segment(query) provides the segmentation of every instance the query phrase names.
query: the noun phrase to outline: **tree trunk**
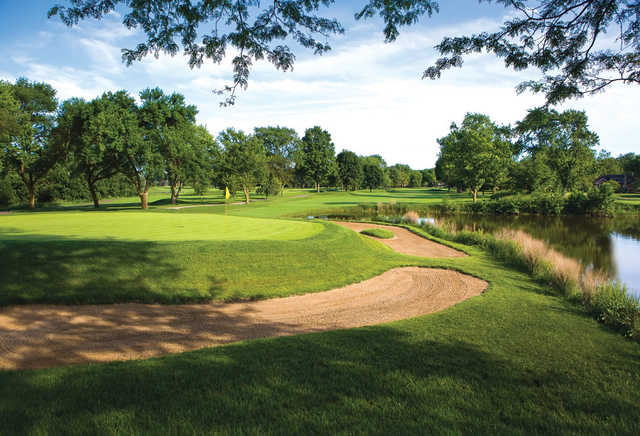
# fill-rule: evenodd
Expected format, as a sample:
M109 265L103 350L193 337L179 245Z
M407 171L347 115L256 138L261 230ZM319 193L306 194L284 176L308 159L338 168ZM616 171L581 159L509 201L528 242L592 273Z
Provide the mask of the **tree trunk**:
M473 191L472 189L473 199L474 204L477 200L477 192L478 192L475 188Z
M318 192L319 194L320 190L320 184L318 183L316 183L316 192Z
M243 187L243 189L245 197L245 204L247 204L248 205L250 201L249 195L249 191L248 187Z
M89 189L91 194L95 210L96 209L98 209L100 205L99 206L99 201L97 193L95 187L93 183L89 183L88 186Z
M172 183L171 188L171 204L177 204L177 198L175 186Z
M286 185L282 184L281 187L280 193L281 197L284 197L284 188L285 190L284 186Z
M29 194L29 209L34 209L35 207L35 191L34 186L30 185L28 188Z
M139 194L141 202L141 208L146 210L147 208L148 210L148 192L146 191L140 194Z

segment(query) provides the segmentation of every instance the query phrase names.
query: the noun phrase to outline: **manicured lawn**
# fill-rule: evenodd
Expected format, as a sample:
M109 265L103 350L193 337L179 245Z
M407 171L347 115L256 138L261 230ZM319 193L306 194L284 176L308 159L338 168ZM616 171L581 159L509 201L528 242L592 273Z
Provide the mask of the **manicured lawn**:
M394 233L388 230L376 228L371 228L373 229L367 229L360 231L360 233L378 238L385 239L389 239L394 237Z
M337 433L360 434L452 433L481 434L637 434L640 430L640 346L602 327L566 301L549 295L526 275L501 266L473 249L474 256L461 262L460 269L492 281L487 293L440 313L380 326L285 338L260 340L143 361L0 373L0 418L4 433L127 434L187 433L256 434L272 433L321 434ZM440 261L450 265L456 261Z
M424 264L422 259L399 255L381 244L330 223L248 218L201 213L187 214L177 211L155 212L130 211L126 212L55 212L13 215L0 217L0 276L0 305L20 303L109 303L131 301L169 303L208 300L226 300L267 298L329 289L369 278L395 266Z
M640 434L640 347L585 315L581 308L551 294L547 286L532 280L530 276L495 261L477 248L462 247L471 255L465 258L428 260L399 255L381 243L330 223L263 219L244 220L241 216L274 217L380 200L376 192L301 194L245 206L220 206L156 212L107 212L107 221L101 221L103 212L52 212L0 216L0 278L0 304L38 302L193 301L203 299L262 298L322 290L370 277L397 265L420 265L455 269L490 281L486 293L439 313L379 326L275 339L264 339L147 360L27 371L0 371L0 434L334 434ZM208 222L245 226L262 235L239 234L231 241L219 225L207 227ZM176 241L177 223L193 223L192 240ZM427 203L446 193L427 192L412 200ZM121 224L106 232L110 215ZM152 241L135 235L155 232ZM23 219L41 216L45 224ZM84 225L64 227L75 220ZM16 228L30 231L19 237Z
M66 212L46 214L22 214L4 217L0 222L0 237L5 240L22 241L46 241L59 239L78 240L149 241L165 242L192 241L234 241L267 240L283 241L308 238L323 231L323 226L317 223L297 221L238 217L215 214L193 213L195 214L127 212L103 212L97 211L92 213Z

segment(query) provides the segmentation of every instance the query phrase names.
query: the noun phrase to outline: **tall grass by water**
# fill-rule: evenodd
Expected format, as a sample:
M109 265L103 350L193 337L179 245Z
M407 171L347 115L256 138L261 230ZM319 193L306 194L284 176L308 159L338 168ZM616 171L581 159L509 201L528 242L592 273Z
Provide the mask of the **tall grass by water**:
M454 224L446 221L436 219L434 223L423 223L420 228L433 236L454 242L479 246L490 252L493 256L514 266L525 269L537 279L547 283L570 300L581 303L587 311L604 324L622 332L626 336L640 341L640 299L629 294L624 284L609 279L605 273L590 268L586 268L576 260L566 256L550 247L547 243L519 230L504 229L494 235L468 229L457 231Z

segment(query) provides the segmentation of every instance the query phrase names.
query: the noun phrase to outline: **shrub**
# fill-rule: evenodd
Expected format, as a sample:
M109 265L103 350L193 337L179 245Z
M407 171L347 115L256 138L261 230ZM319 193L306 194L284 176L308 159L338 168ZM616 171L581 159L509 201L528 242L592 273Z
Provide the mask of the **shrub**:
M591 313L601 322L617 330L621 331L627 336L640 339L640 300L628 293L625 286L617 282L611 282L599 287L594 294L589 296L586 300L586 306Z
M377 238L386 239L390 239L394 237L394 233L388 230L383 229L379 228L372 228L368 229L365 229L359 232L362 234L375 237Z

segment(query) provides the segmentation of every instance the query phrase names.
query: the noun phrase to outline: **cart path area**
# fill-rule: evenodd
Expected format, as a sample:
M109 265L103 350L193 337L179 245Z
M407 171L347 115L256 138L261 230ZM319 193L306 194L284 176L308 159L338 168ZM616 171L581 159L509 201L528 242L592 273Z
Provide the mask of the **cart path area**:
M374 228L379 228L387 230L394 233L395 237L388 239L377 238L366 235L365 236L383 243L400 253L414 256L430 258L461 257L467 257L465 253L427 239L413 233L406 229L400 227L374 224L352 222L332 221L334 223L358 232L365 229Z
M0 309L0 369L33 369L72 364L148 358L170 353L176 353L248 339L284 336L380 324L437 312L481 293L487 288L487 282L455 271L414 267L394 268L369 280L329 291L253 302L182 305L157 305L133 304L66 306L45 305L15 306Z

